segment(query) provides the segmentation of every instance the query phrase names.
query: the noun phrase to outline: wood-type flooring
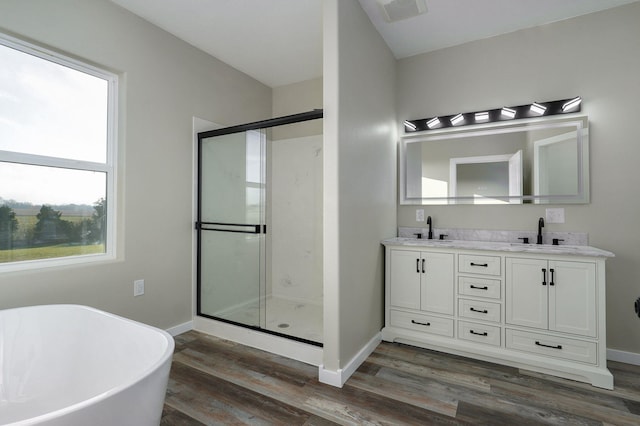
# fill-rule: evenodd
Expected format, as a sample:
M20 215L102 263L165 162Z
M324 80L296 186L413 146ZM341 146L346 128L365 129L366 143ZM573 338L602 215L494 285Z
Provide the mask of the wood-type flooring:
M615 389L611 391L596 388L586 384L399 344L382 343L341 389L319 383L317 367L192 331L176 337L176 346L161 425L361 425L537 425L541 424L602 425L640 425L640 367L609 361L609 368L615 378Z

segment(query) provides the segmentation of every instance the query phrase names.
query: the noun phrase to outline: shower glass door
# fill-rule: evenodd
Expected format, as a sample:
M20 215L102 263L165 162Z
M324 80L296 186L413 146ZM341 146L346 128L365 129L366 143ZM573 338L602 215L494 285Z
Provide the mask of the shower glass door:
M260 306L264 303L265 231L265 158L266 139L264 130L250 130L242 132L204 138L199 143L199 207L197 227L198 231L198 283L199 289L198 314L251 327L260 327L264 322L264 309Z
M197 272L198 288L197 315L320 346L323 338L322 211L323 196L322 185L322 110L309 112L198 133L198 215L196 221L198 243Z

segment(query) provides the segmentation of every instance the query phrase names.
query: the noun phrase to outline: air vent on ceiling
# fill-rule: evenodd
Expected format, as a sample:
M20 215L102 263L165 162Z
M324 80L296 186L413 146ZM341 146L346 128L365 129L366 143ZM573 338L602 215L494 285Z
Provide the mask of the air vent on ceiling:
M426 0L378 0L382 15L385 21L390 23L414 17L427 12Z

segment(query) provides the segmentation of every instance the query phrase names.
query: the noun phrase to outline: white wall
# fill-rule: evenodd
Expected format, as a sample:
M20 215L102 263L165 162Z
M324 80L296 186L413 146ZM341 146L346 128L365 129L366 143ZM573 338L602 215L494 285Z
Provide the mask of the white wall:
M640 91L640 2L626 6L404 59L399 61L397 79L398 119L445 115L537 101L563 99L579 95L583 97L583 112L589 115L590 127L591 203L587 205L565 206L566 224L547 224L546 231L588 231L590 244L614 252L616 257L607 262L607 327L609 348L640 353L640 321L633 312L633 302L640 294L640 233L637 228L640 209L638 163L640 156L636 112ZM539 216L545 216L545 205L473 206L454 206L427 206L425 213L432 216L436 227L534 230ZM399 226L415 226L415 207L399 206Z
M121 75L119 140L118 259L113 263L4 274L0 279L0 308L49 303L77 303L90 305L163 328L174 326L192 320L192 189L194 184L192 176L192 117L197 116L225 126L264 119L271 117L271 89L105 0L3 0L0 5L0 30L112 70ZM133 298L133 279L146 279L145 296Z
M383 321L383 251L379 240L394 234L396 222L396 136L395 107L394 102L395 60L356 0L326 0L324 11L324 278L325 282L324 325L324 368L334 372L345 367L368 342L380 331Z

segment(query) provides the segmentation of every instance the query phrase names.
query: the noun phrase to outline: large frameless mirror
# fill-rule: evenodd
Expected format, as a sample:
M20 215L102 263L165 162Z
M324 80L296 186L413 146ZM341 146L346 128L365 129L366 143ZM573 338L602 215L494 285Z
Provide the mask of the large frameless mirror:
M552 204L589 203L588 119L584 115L556 117L455 128L411 134L402 138L400 146L400 205L459 204L521 204L525 203Z

